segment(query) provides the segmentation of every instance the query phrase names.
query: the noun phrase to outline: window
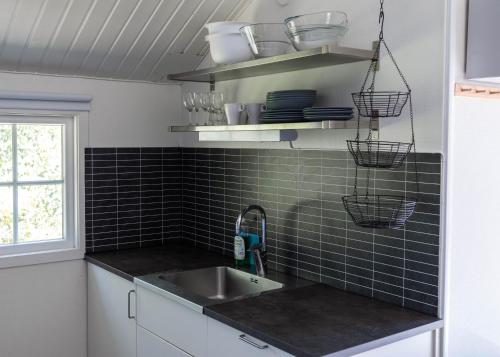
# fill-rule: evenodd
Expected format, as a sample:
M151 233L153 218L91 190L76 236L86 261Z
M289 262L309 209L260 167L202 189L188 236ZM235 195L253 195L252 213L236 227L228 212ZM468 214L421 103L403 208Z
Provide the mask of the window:
M74 119L24 116L8 117L2 116L0 120L0 256L21 254L75 247L75 195L74 180L76 167L74 163L75 142L74 137Z

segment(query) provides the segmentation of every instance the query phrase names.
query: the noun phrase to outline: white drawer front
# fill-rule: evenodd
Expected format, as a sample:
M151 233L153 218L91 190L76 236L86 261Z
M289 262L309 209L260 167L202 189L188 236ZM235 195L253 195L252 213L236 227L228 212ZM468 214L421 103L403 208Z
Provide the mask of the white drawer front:
M182 350L196 357L202 357L206 356L207 337L207 317L184 306L149 290L138 286L137 289L137 323L141 326Z
M173 345L163 340L157 336L146 330L138 326L137 331L137 357L193 357Z
M282 357L291 356L291 355L266 343L254 338L235 329L208 317L208 356L227 357L232 357L236 356L241 357L274 357L278 356Z

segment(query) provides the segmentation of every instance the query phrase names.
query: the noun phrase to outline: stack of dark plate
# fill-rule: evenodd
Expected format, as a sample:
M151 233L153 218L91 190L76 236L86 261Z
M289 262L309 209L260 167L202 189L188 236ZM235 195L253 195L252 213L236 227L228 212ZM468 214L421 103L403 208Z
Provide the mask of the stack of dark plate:
M304 119L308 121L336 120L349 120L353 118L353 107L316 107L314 108L305 108L303 111Z
M275 123L298 122L303 121L304 117L303 109L312 106L316 98L316 90L285 90L283 91L268 92L267 97L267 111L262 114L261 119L261 123Z

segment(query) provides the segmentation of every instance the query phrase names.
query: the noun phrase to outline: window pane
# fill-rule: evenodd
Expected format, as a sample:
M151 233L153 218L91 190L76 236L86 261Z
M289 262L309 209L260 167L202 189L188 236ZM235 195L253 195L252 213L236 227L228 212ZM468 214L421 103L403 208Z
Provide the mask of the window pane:
M18 161L18 179L23 181L44 180L58 180L62 179L62 141L63 125L47 125L25 124L17 124L17 131Z
M0 187L0 245L13 244L13 194L12 187Z
M20 186L18 192L18 238L19 242L27 242L47 240L62 239L63 235L63 185L35 185L33 186Z
M12 125L8 124L0 124L0 182L12 182L12 164L13 166L12 160L13 156L12 151Z

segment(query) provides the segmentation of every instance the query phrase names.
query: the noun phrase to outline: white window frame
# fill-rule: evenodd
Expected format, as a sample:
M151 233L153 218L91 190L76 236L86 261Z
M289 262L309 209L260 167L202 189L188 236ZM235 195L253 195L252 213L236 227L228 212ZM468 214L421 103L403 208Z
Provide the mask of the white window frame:
M0 268L37 264L76 259L83 259L85 250L84 203L84 149L88 144L88 112L77 112L34 110L13 111L0 110L0 123L44 123L65 124L65 142L66 146L63 151L64 159L64 176L65 181L64 200L68 205L65 209L65 240L53 241L28 242L21 244L4 246L0 247Z

